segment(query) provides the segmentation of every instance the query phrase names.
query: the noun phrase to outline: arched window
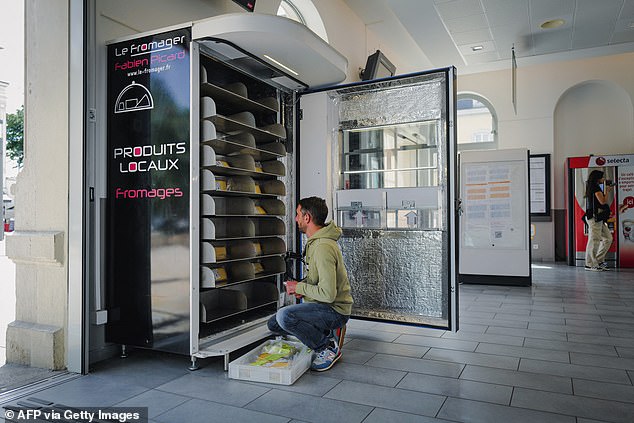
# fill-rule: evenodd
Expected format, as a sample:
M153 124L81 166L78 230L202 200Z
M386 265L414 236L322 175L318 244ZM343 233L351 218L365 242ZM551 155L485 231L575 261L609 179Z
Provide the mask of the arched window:
M318 11L311 0L282 0L278 9L277 15L291 19L306 26L325 41L328 42L328 38L326 32L324 24Z
M458 151L481 149L497 149L498 145L497 128L497 117L495 111L490 103L485 99L477 94L469 93L463 93L457 95L457 115Z

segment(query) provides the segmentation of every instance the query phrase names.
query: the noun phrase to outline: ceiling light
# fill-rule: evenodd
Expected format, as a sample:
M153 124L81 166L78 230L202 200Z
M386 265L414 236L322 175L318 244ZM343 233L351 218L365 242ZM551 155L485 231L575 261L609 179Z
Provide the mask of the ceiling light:
M540 26L543 29L552 29L557 28L565 24L565 20L561 19L552 19L554 20L549 20L542 23Z
M481 45L476 45L478 46L472 46L471 48L473 52L474 50L474 52L483 50L484 47Z
M265 54L263 56L266 58L270 61L286 70L296 76L298 76L298 73L289 67L280 62L273 58Z

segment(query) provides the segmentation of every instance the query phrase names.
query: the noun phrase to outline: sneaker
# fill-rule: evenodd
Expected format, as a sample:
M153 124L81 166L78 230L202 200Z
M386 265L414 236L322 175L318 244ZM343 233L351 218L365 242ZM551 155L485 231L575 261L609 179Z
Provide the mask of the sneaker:
M595 272L603 271L604 269L600 267L596 266L585 266L585 270L588 271L597 271Z
M311 369L317 371L325 371L330 369L342 355L338 345L333 338L328 347L320 352L316 353L316 355L311 365Z
M608 263L604 261L605 262L601 262L598 266L599 267L603 270L605 271L609 271Z
M335 340L340 350L343 346L346 332L346 325L344 324L343 326L333 331L333 336Z

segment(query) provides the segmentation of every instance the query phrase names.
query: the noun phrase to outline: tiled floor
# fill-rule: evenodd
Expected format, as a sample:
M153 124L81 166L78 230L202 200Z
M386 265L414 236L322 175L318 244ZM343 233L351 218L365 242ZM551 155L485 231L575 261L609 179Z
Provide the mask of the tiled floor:
M460 287L461 329L458 333L353 320L349 325L343 359L330 371L322 373L308 372L290 387L228 380L221 359L202 360L202 370L189 373L187 357L138 351L125 360L117 359L97 364L91 374L32 395L49 401L78 406L148 406L152 422L200 422L387 422L560 423L634 422L634 271L590 272L562 265L546 265L533 268L533 287L515 287L464 285Z

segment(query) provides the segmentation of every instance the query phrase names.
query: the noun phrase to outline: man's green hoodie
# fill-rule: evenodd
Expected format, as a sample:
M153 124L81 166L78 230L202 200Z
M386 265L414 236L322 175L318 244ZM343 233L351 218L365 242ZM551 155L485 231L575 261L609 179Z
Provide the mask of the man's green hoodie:
M346 270L344 266L342 254L336 241L341 237L342 230L331 222L313 234L308 240L306 246L306 260L308 268L307 276L304 281L297 284L296 292L304 296L305 301L329 304L334 310L343 315L350 315L353 301L350 291L350 286Z

